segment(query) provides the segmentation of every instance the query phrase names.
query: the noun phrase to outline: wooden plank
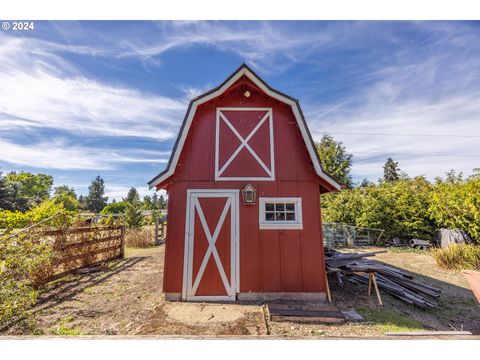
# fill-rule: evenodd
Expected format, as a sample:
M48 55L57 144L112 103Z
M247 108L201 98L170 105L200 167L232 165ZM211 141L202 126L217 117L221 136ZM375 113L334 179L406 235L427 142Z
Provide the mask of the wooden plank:
M468 331L427 331L423 332L387 332L383 335L390 336L457 336L474 335L470 332Z
M114 235L116 236L111 236L104 238L92 240L89 240L77 243L67 244L63 246L56 249L55 250L55 251L60 252L62 252L66 250L76 249L81 248L87 246L95 245L111 241L117 240L121 240L121 235Z
M339 309L334 305L330 303L326 303L316 304L312 303L308 304L304 303L267 303L267 307L270 309L284 309L310 311L339 311Z
M343 318L329 317L309 317L289 316L271 315L271 321L282 322L290 322L310 324L337 324L344 323L346 320Z
M102 231L121 230L122 226L118 225L110 225L112 226L92 227L87 227L70 229L62 230L64 229L56 230L47 230L43 232L41 233L46 236L65 235L77 234L81 233L96 232Z
M344 315L339 311L307 311L299 309L276 309L268 308L271 315L285 316L300 317L325 317L340 318L344 318Z
M86 258L90 256L94 256L100 254L110 252L110 251L121 250L121 248L118 244L114 246L108 247L103 249L99 249L95 251L84 254L81 254L64 258L55 259L53 262L54 265L59 265L68 262L72 261Z

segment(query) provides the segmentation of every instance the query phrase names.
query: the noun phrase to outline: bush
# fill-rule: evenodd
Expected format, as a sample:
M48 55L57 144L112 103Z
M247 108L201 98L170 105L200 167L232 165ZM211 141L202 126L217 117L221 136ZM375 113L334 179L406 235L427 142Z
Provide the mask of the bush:
M466 231L473 240L480 244L480 178L476 177L466 180L458 179L455 181L438 181L434 188L430 205L428 210L431 216L436 222L439 228L447 228L460 229Z
M45 279L50 275L51 265L51 261L53 254L53 249L50 243L37 241L29 234L23 234L10 238L6 236L0 238L0 328L8 324L13 320L28 320L32 315L30 308L36 303L37 295L35 285Z
M46 222L46 225L59 227L70 224L73 220L76 214L74 211L70 211L65 208L62 203L57 203L57 200L50 199L43 202L29 211L24 213L17 211L10 211L8 210L0 211L0 228L11 230L25 227L39 222L51 217L56 214L59 215Z
M433 249L431 253L440 267L448 269L459 270L480 270L480 247L473 245L464 245L452 244L446 248L440 249Z
M126 210L127 204L127 202L123 201L121 202L119 202L111 203L104 207L102 211L101 210L101 214L124 214Z
M412 179L402 179L392 182L384 182L376 186L359 187L321 196L323 218L324 222L336 222L363 227L384 229L386 238L398 237L402 239L409 239L414 238L429 239L433 238L435 227L427 211L430 199L431 185L423 176Z
M155 245L154 232L153 227L145 227L143 228L128 229L126 232L125 239L126 247L136 247L143 248L153 246Z

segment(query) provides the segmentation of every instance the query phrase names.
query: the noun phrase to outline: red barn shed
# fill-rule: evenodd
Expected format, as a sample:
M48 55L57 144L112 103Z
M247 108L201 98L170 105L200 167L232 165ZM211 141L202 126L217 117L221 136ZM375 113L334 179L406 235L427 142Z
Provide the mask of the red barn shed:
M326 292L320 202L320 194L340 189L340 184L323 171L298 101L271 88L246 65L242 65L223 84L191 101L168 164L165 170L149 182L149 187L168 191L168 231L165 256L164 291L168 300L265 300L277 298L315 300L323 299Z

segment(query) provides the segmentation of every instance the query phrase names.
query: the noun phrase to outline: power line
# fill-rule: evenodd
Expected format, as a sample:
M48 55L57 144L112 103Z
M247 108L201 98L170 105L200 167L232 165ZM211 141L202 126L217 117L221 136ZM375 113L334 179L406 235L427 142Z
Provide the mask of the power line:
M311 131L312 133L321 134L336 134L355 135L378 136L394 136L417 137L446 137L469 138L480 138L480 135L469 135L461 134L463 135L453 134L454 135L446 134L411 134L389 133L374 133L352 132L341 132L319 131Z
M430 157L476 157L480 158L480 154L451 154L429 153L407 153L385 152L383 153L377 152L354 151L353 152L354 156L356 154L368 154L382 156L390 155L399 156L409 156Z

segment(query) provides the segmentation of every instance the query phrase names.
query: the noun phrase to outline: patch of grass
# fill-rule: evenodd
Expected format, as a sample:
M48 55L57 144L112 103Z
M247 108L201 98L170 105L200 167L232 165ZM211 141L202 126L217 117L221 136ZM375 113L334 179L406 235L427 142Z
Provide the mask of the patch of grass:
M471 269L472 270L480 270L480 246L472 245L460 245L454 244L442 249L432 249L432 255L439 266L446 269L457 270Z
M417 320L407 316L392 309L382 308L368 308L359 308L358 312L364 317L366 321L374 323L382 332L391 332L420 331L424 330L423 324Z
M83 335L83 334L79 328L70 326L69 324L73 321L74 321L74 317L70 315L62 319L57 326L52 329L53 334L63 336L76 336Z
M390 247L389 249L388 247L388 252L395 253L415 253L425 255L431 255L431 250L424 250L416 248L406 247Z
M94 286L91 286L84 288L83 291L84 294L90 294L94 292L95 288Z

